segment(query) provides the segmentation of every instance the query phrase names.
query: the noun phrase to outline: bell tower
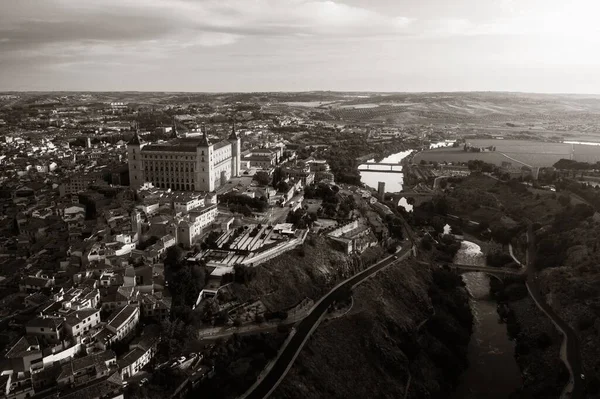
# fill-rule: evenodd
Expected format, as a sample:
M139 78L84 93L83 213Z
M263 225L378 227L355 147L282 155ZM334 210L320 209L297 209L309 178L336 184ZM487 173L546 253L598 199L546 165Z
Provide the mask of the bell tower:
M241 173L241 141L235 129L235 118L234 116L231 133L228 140L231 144L231 163L232 161L231 170L231 176L239 177Z
M134 123L134 134L131 140L127 144L127 149L128 163L130 187L136 190L143 185L145 179L144 176L143 165L141 157L141 150L145 144L141 139L139 135L137 123Z

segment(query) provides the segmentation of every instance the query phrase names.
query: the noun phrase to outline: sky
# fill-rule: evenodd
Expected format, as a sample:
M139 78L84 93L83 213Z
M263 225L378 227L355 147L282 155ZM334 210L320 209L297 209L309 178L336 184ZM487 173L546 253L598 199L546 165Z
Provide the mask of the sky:
M434 91L507 91L600 94L600 0L177 0L0 0L0 91L53 90L78 91L176 91L209 92L302 91L317 90L409 92Z

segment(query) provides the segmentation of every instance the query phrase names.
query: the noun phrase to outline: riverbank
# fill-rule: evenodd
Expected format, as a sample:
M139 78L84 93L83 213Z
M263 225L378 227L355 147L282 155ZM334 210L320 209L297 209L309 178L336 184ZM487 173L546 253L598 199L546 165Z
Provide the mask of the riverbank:
M506 321L509 335L516 343L514 356L522 374L523 386L514 393L520 397L558 398L569 379L569 374L559 355L561 350L562 336L558 333L551 320L542 313L528 294L523 282L510 282L504 287L492 286L492 291L501 304L499 308L499 314Z
M474 317L473 333L468 348L469 368L461 375L459 384L451 399L483 398L492 399L507 399L522 386L521 372L514 357L515 345L507 331L507 326L499 321L498 308L496 298L493 294L491 281L498 281L483 273L476 272L463 274L463 279L470 294L470 307ZM486 254L497 249L497 245L478 240L477 243L469 240L461 242L461 247L455 258L456 263L478 266L486 266Z

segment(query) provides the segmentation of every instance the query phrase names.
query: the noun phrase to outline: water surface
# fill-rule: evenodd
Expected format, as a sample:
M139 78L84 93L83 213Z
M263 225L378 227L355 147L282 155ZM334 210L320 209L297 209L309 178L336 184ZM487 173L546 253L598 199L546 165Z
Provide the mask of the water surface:
M463 278L472 297L471 302L471 308L474 318L474 328L468 348L469 367L460 378L458 387L452 396L453 399L506 399L523 384L520 372L514 356L514 343L509 339L505 324L501 324L496 309L496 303L489 295L489 281L490 277L483 273L465 273ZM463 241L455 259L456 263L476 265L485 265L485 257L478 245L467 241Z

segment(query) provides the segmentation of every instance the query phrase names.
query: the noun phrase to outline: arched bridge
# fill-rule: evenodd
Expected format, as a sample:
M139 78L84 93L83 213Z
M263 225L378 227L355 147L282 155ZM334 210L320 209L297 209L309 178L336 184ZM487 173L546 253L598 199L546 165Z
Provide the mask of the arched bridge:
M451 263L453 264L447 264L447 267L456 272L462 274L472 272L482 272L486 274L496 278L502 281L505 277L510 276L516 276L525 275L525 269L518 269L504 268L484 266L480 266L461 264Z
M449 263L444 266L460 274L472 272L482 272L494 277L502 281L505 277L510 276L518 276L522 275L525 276L525 269L497 268L498 267L482 266L470 265L453 263ZM419 263L430 265L428 263L420 261Z

